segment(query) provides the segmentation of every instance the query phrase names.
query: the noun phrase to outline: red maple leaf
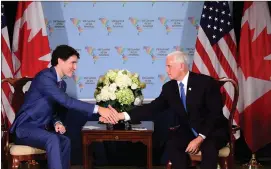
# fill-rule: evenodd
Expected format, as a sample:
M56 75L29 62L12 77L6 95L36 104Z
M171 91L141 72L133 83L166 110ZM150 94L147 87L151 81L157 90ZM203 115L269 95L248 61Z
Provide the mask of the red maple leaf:
M254 35L255 29L250 29L247 21L243 26L241 32L242 30L242 35L240 41L240 66L246 78L246 80L249 76L265 80L270 80L271 72L271 60L266 60L263 58L271 54L271 35L267 34L267 30L266 26L263 30L253 42L252 39Z
M48 66L49 62L50 61L47 61L39 60L39 58L49 53L50 53L50 49L49 44L48 37L42 35L42 28L28 43L29 34L30 36L31 29L27 29L27 22L25 22L19 31L18 44L18 50L14 53L21 62L21 66L20 68L22 77L26 76L33 77L40 71Z

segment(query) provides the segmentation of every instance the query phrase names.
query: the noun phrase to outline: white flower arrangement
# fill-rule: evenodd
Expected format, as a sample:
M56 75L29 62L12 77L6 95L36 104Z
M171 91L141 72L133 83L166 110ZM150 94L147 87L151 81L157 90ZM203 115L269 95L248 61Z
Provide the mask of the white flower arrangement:
M110 105L115 108L118 112L128 111L134 107L134 106L138 106L142 104L144 98L142 93L142 89L146 87L145 83L140 82L139 75L136 73L132 73L127 70L109 70L105 75L100 77L97 83L97 86L95 91L94 96L98 105L105 107L109 106Z

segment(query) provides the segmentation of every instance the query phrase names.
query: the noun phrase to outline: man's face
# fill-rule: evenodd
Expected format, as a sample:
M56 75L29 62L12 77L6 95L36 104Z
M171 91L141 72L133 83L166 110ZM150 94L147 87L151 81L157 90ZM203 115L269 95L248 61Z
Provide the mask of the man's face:
M173 56L168 56L166 59L166 70L168 75L170 79L175 80L179 80L177 79L181 76L181 72L183 65L182 63L176 63Z
M58 62L61 68L62 72L64 76L72 77L73 74L77 67L77 63L78 59L76 55L74 55L70 56L66 61L61 60L63 59L58 59Z

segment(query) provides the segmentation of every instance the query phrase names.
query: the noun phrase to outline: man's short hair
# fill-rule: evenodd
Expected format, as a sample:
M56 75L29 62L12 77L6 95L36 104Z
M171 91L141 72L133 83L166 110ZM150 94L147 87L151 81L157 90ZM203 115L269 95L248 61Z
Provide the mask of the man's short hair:
M188 62L188 58L186 54L184 52L180 51L175 51L173 52L168 54L167 56L173 56L175 60L176 63L183 63L187 64Z
M52 54L51 63L52 66L56 66L58 63L58 58L59 58L65 61L69 59L71 56L76 55L78 59L80 59L79 54L76 50L76 49L73 48L67 45L60 45L56 47Z

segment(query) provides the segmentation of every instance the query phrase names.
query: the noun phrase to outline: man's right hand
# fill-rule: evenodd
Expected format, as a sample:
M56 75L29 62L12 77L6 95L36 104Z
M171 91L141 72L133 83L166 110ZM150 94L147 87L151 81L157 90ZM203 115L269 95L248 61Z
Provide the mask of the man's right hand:
M119 120L117 111L110 106L109 107L109 108L100 107L99 105L98 111L101 116L106 119L109 123L116 124ZM115 111L112 111L113 110Z
M117 112L112 106L109 106L109 109L116 114L117 114L118 121L121 120L125 120L125 117L123 112L121 113Z
M99 121L105 123L110 123L107 119L101 116L100 118L99 116ZM124 120L124 113L118 113L118 120Z

